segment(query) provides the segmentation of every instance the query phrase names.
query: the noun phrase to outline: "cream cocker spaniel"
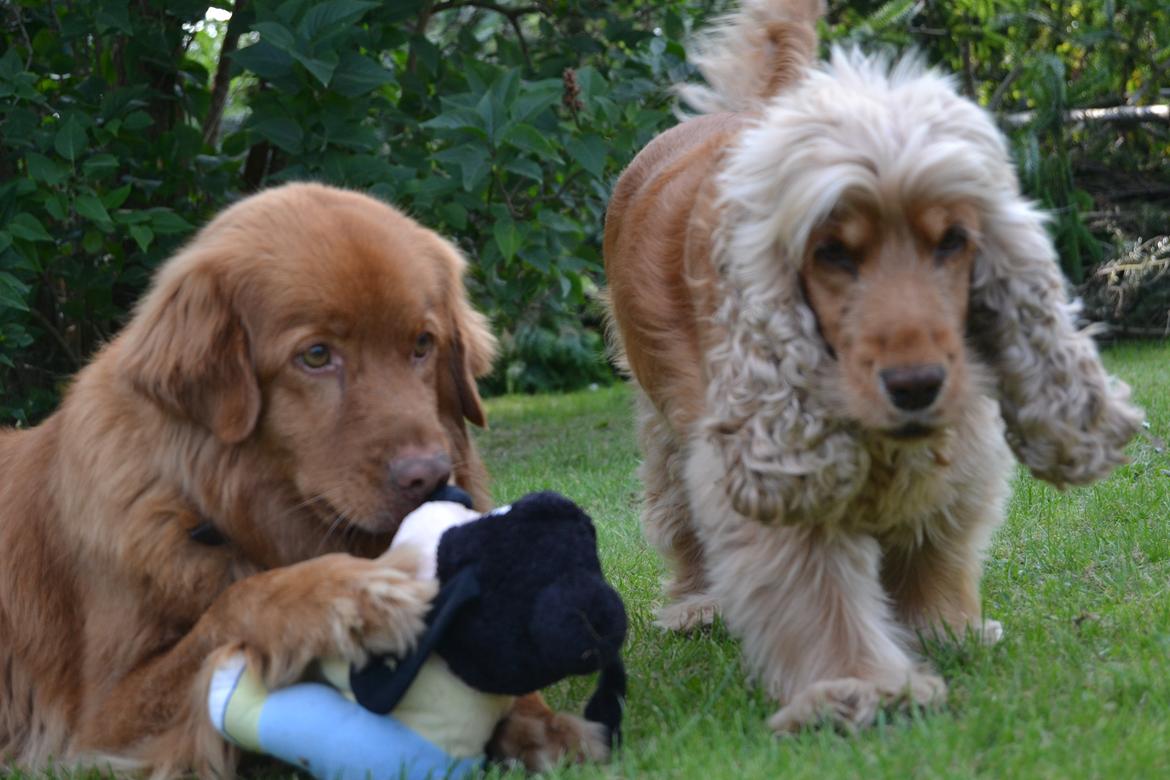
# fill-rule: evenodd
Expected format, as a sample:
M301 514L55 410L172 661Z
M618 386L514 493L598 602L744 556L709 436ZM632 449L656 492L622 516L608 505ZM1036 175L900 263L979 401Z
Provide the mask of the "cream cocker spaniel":
M769 725L784 732L827 717L849 727L867 724L884 704L936 704L945 697L945 683L916 656L916 636L975 634L989 643L1000 638L1000 625L982 616L979 591L983 547L1002 518L1015 456L1038 477L1060 486L1092 482L1125 461L1123 448L1140 427L1141 413L1128 403L1128 387L1106 375L1090 335L1079 327L1042 214L1022 196L1004 139L989 115L913 57L896 62L836 48L827 63L814 62L819 3L814 0L748 0L702 40L696 59L709 85L683 87L683 97L701 113L651 141L617 183L606 219L605 252L615 342L637 384L646 534L672 570L659 622L682 631L710 621L717 611L742 642L748 665L782 706Z

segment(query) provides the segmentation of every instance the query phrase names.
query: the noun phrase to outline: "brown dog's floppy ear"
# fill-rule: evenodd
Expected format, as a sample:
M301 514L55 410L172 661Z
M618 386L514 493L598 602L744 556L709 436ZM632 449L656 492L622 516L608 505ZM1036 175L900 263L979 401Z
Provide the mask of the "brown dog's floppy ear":
M462 277L467 264L456 248L441 239L437 239L439 255L449 273L446 286L453 331L448 359L448 365L458 396L463 415L467 420L480 427L486 427L486 416L475 380L489 373L496 353L496 340L490 331L487 318L468 304Z
M209 266L195 264L191 255L185 253L162 269L154 286L127 327L121 347L126 375L135 388L168 411L204 426L224 443L235 444L247 438L255 427L260 411L261 397L247 332L222 278Z
M1055 485L1084 484L1103 477L1125 461L1124 448L1140 429L1143 413L1129 403L1129 387L1106 374L1089 330L1076 327L1079 306L1069 301L1053 244L1045 230L1043 216L1019 197L1002 199L986 221L982 252L972 279L970 337L997 375L1001 408L1012 450L1034 475Z

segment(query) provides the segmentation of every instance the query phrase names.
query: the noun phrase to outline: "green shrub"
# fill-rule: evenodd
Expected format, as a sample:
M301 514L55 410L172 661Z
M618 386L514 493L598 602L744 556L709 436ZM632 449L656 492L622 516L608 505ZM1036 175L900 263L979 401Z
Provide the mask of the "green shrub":
M478 304L489 314L506 347L491 389L554 390L612 377L598 350L600 341L588 294L601 277L600 238L609 183L642 144L673 120L665 85L686 75L681 39L701 3L594 3L564 0L529 10L514 4L349 0L237 0L230 23L207 23L208 3L179 0L132 5L126 0L54 5L27 0L2 6L6 44L0 70L0 420L31 423L53 406L60 383L117 329L154 267L217 208L254 189L292 179L316 179L373 192L456 240L473 261L471 287Z
M229 22L210 21L209 2L104 0L69 3L11 0L0 5L0 423L32 423L54 406L62 382L117 330L155 267L218 208L257 188L292 179L316 179L373 192L458 242L472 262L471 292L500 335L504 353L486 389L521 391L563 389L613 378L603 359L595 289L602 284L600 246L609 185L648 139L675 120L668 84L691 77L682 44L690 30L730 5L726 0L597 3L584 0L393 0L216 0L215 8L232 10ZM1014 135L1025 187L1056 213L1055 232L1069 274L1076 280L1101 256L1102 242L1085 227L1090 199L1078 185L1078 161L1088 158L1165 175L1167 135L1130 128L1074 128L1062 120L1064 107L1158 101L1168 80L1170 12L1161 0L1091 3L972 0L945 2L830 2L828 37L917 46L957 77L964 91L1000 112L1038 108L1032 122Z

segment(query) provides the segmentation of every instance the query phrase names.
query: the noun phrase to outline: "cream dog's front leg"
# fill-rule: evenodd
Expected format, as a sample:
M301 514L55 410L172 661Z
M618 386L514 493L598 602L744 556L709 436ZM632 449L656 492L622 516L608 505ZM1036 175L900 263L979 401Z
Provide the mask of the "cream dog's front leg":
M788 732L825 719L853 728L870 724L880 708L889 705L936 705L945 698L946 686L940 677L926 670L906 649L910 638L895 619L880 581L881 548L876 539L867 535L811 526L767 525L736 515L717 480L721 465L717 455L704 440L693 440L687 469L692 505L702 540L710 583L728 627L741 638L748 665L782 706L769 722L776 732Z

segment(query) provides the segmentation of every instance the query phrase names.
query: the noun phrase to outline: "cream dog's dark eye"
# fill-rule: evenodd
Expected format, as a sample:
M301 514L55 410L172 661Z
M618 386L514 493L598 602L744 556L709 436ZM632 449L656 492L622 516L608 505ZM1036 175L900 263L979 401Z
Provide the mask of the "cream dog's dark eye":
M434 336L429 332L422 332L416 339L413 349L413 356L420 359L426 356L430 352L433 347L434 341Z
M307 368L317 369L326 367L332 360L332 353L329 347L324 344L314 344L299 355L299 359Z
M837 239L828 239L818 244L813 253L814 261L826 267L846 272L856 276L858 271L857 260L852 250L843 242Z
M952 226L943 234L936 247L935 254L937 259L944 259L962 251L968 246L968 235L966 230L959 226Z

